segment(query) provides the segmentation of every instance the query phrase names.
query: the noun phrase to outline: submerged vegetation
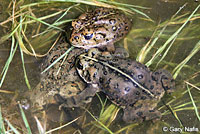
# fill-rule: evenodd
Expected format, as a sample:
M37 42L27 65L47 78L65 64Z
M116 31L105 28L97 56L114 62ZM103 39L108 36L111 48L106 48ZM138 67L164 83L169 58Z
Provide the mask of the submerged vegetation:
M200 41L200 34L197 32L200 31L199 22L200 16L199 12L200 5L195 6L193 11L182 12L183 9L187 8L187 4L184 4L169 20L161 21L158 24L145 12L151 9L148 7L138 6L129 4L121 3L114 1L100 0L96 1L90 0L52 0L30 3L21 0L19 1L14 0L9 3L7 10L9 17L0 23L1 28L11 27L5 35L0 37L0 45L5 43L8 39L11 42L9 55L0 75L0 89L1 89L9 71L10 65L17 54L17 49L21 58L25 82L28 88L27 90L33 88L27 73L28 69L24 60L24 55L28 55L38 57L45 57L57 42L61 35L60 32L68 32L65 28L65 24L72 21L80 12L83 12L94 6L98 6L110 8L115 8L123 11L129 16L133 18L137 15L139 21L146 22L145 27L134 27L126 38L119 45L123 44L124 48L130 49L131 53L137 53L137 55L131 55L131 57L136 57L136 60L145 64L152 69L163 67L171 71L178 84L176 88L177 90L170 99L171 100L165 99L165 105L159 106L158 109L162 111L162 115L165 116L173 115L173 120L175 120L179 123L177 127L184 127L183 121L180 117L179 112L184 111L192 112L196 115L190 118L197 118L200 122L200 118L198 110L200 105L198 96L193 97L194 93L199 93L200 87L199 76L200 70L199 65L199 61ZM92 122L87 122L81 126L87 129L89 133L96 133L100 134L105 133L116 134L124 132L127 133L131 133L134 128L136 132L138 125L137 123L125 125L117 124L117 127L113 127L115 124L114 120L119 112L119 108L113 104L107 104L107 99L103 99L97 94L101 108L98 117L94 116L90 109L84 109L92 118ZM3 105L0 105L0 134L13 133L17 134L24 133L32 134L30 124L20 104L18 104L20 113L24 123L25 128L19 128L19 126L11 125L13 124L12 120L5 118L4 113L5 109ZM57 129L45 130L45 124L43 124L35 117L38 130L41 134L55 132L79 119L77 118L64 125L59 126ZM132 44L137 45L137 39L142 39L144 38L148 38L145 45L141 46L131 46ZM162 126L170 126L170 122L165 118L165 122L160 125L158 132L162 130ZM0 94L9 94L11 91L0 90ZM55 62L64 57L70 50L69 50L57 60ZM188 50L186 52L182 52L184 48ZM188 41L192 44L184 44ZM131 47L136 48L134 52ZM68 132L72 132L71 128ZM192 126L197 124L193 123ZM50 65L47 69L51 67Z

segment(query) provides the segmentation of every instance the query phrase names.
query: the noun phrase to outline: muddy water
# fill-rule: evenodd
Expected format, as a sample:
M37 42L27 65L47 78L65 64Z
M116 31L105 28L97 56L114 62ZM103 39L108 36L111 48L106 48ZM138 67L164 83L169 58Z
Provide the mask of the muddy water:
M194 0L182 0L181 2L174 0L142 0L134 0L126 3L148 7L152 8L144 11L151 19L155 21L154 23L144 20L141 15L136 14L131 16L134 22L133 29L127 37L126 47L128 48L131 58L135 59L138 53L143 46L150 38L154 30L156 25L170 19L180 7L187 3L187 5L179 14L191 13L199 3ZM3 116L13 121L14 124L23 128L23 124L16 102L22 98L24 94L28 89L24 80L24 76L20 54L19 49L18 49L8 71L3 85L0 89L12 92L0 93L0 101L3 111ZM184 58L188 56L191 51L199 40L200 34L199 35L200 28L197 26L200 21L197 19L194 23L190 22L180 34L163 63L156 68L164 68L168 62L167 70L172 71ZM200 61L200 53L197 53L188 63L189 66L182 69L176 80L176 91L173 96L177 98L177 100L171 104L172 108L191 101L188 94L182 95L180 94L187 90L183 80L190 80L190 82L199 86L200 77L198 73L200 69L199 65ZM172 134L177 132L171 127L180 128L180 124L171 113L163 116L162 120L154 123L150 122L145 122L128 131L124 131L124 133L145 133L149 134L158 133L163 133L163 128L167 127L169 133L169 128ZM27 74L31 87L33 88L38 84L40 76L40 71L39 66L41 59L26 55L24 55ZM59 110L57 105L47 107L47 118L49 121L46 127L52 128L60 125L57 123L60 119L64 122L69 122L69 115ZM184 126L191 127L200 128L197 118L195 114L194 110L183 110L176 113ZM0 45L0 71L2 70L9 55L11 40L8 40ZM85 113L83 109L68 109L67 110L73 118L83 116L78 123L83 124L93 121L92 117ZM147 57L144 62L148 61L159 46L161 46L166 40L180 25L174 25L169 27L164 33L166 36L161 37L161 38L153 49L155 49ZM122 111L120 111L114 122L109 128L114 132L127 125L121 119ZM92 103L88 106L93 115L98 117L101 107L98 97L95 97ZM9 4L7 1L0 0L0 22L1 22L7 19L8 15L6 11ZM8 24L6 25L0 26L0 37L1 37L9 33L11 29ZM39 42L35 41L34 44L38 52L44 52L52 43L47 43L45 47L37 47L41 40ZM46 8L44 12L37 12L39 17L44 14L48 14L48 7L37 8L42 11ZM192 95L194 95L194 99L198 101L199 95L198 91L192 89ZM27 110L26 112L31 125L32 124L36 123ZM73 130L69 127L60 132L71 133ZM76 16L80 13L71 11L70 15ZM167 106L161 109L162 113L166 112ZM172 96L166 96L164 100L172 99ZM155 64L150 66L151 70L155 70ZM116 44L123 46L124 42L121 41ZM101 98L105 99L105 95L101 94ZM159 103L159 107L163 107L163 103ZM137 32L137 30L146 29L141 32ZM195 104L199 107L199 101ZM192 107L191 104L184 107ZM32 129L37 126L32 125ZM86 127L87 132L90 128ZM79 127L75 126L76 130ZM55 19L51 19L50 22Z

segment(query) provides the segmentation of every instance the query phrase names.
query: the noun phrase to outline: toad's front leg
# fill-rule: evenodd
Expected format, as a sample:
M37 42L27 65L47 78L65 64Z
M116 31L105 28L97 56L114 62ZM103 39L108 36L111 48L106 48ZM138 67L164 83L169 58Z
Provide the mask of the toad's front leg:
M99 88L93 85L88 85L82 92L74 96L67 98L63 98L58 94L57 94L54 96L56 101L60 103L61 105L61 107L66 107L70 108L75 107L79 107L84 105L92 101L92 99L95 94L95 93L99 91Z

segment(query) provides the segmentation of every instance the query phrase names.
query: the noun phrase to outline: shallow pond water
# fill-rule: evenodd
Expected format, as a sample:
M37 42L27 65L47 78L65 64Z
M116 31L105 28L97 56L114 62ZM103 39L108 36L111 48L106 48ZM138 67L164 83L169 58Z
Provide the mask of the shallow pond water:
M117 132L125 134L142 133L152 134L157 133L178 133L175 128L181 128L181 124L185 127L190 127L193 134L198 128L200 132L200 125L187 90L185 81L188 81L198 87L200 86L199 79L200 81L200 52L197 52L180 72L176 79L176 91L170 96L165 96L163 102L159 103L158 108L164 115L160 121L153 122L147 121L141 124L127 124L122 121L123 110L118 111L115 106L110 104L112 103L107 100L106 107L113 111L113 113L118 113L114 121L109 124L109 121L105 123L113 133ZM168 20L187 2L186 6L181 11L178 16L188 13L181 22L177 20L178 24L174 23L167 27L163 34L153 48L147 55L143 63L147 63L159 47L163 45L168 38L180 27L187 18L200 3L194 0L184 0L180 1L172 0L143 0L141 3L141 0L128 1L126 2L121 0L120 2L142 6L151 8L143 10L154 22L150 21L140 14L129 15L129 17L133 19L133 25L132 29L126 38L116 43L116 44L124 47L129 51L131 59L135 59L142 48L150 39L157 25L159 24L163 25ZM24 79L24 73L19 49L18 48L11 64L0 91L0 99L3 117L9 120L15 125L20 128L25 129L18 107L17 101L22 99L25 91L29 90ZM162 62L156 68L156 65L159 60L154 61L150 68L151 70L155 70L159 68L164 68L172 72L175 67L187 57L200 39L200 29L199 25L200 21L199 16L187 24L178 36L169 52ZM59 110L59 105L51 105L46 109L47 125L47 130L58 126L78 117L82 117L77 122L77 124L70 126L53 133L71 133L80 127L89 133L105 134L110 133L101 129L99 125L88 112L80 108L71 109ZM39 66L42 58L37 58L24 54L25 65L28 78L31 88L33 88L40 82L40 70ZM33 46L38 53L45 53L52 44L56 37L53 37L50 41L45 39L50 37L51 33L44 36L38 36L34 38L30 36L38 33L36 28L37 24L33 24L33 26L27 26L27 35L30 35L29 37ZM0 30L0 38L11 32L11 22L1 25L9 16L10 10L12 7L8 1L0 0ZM49 4L33 7L33 11L37 17L44 16L59 10L71 6L71 4L56 3L54 4ZM1 72L8 58L12 41L10 38L8 40L0 44L0 70ZM98 118L102 109L102 107L98 97L96 95L91 104L88 104L86 108L96 117ZM74 18L92 6L81 5L81 11L77 8L71 10L68 15L65 16L65 19ZM35 120L29 110L25 111L32 129L36 130ZM194 88L192 88L191 92L198 108L200 104L199 99L199 91ZM173 116L168 107L163 104L168 101L173 100L169 107L175 110L179 106L186 104L180 108L180 111L175 111ZM46 21L50 23L56 20L57 16ZM105 95L100 93L100 97L103 101L106 100ZM44 30L46 27L42 25L40 31ZM119 130L127 126L127 128L119 132ZM196 11L199 15L200 10ZM177 115L179 120L174 117ZM21 4L30 4L26 2ZM59 120L63 121L60 124ZM186 103L190 103L187 106Z

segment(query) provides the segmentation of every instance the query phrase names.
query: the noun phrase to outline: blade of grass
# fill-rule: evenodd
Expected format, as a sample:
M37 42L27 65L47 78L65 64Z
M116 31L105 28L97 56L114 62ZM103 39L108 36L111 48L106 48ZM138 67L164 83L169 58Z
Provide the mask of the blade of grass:
M114 134L120 134L127 129L128 129L138 126L138 123L133 123L131 124L126 126L116 131Z
M152 9L148 7L145 7L134 5L122 3L114 1L102 0L97 0L99 1L107 3L121 6L130 7L144 9Z
M42 21L43 20L48 19L54 17L58 15L64 11L67 12L64 10L68 10L68 8L57 12L55 12L55 13L44 16L37 18L37 19ZM35 20L27 20L29 21L24 21L23 24L30 24L35 22ZM35 18L35 17L34 16L34 18Z
M66 54L63 59L62 63L60 64L60 68L59 66L57 73L55 74L58 75L61 69L61 67L64 63L65 62L68 55Z
M59 25L65 24L69 22L73 21L73 19L67 19L69 20L64 20L56 23L53 25L57 26L61 26ZM33 38L44 34L49 32L50 34L50 30L51 31L55 29L49 29L47 30L46 30L42 32L32 36Z
M104 123L106 123L109 118L110 118L113 113L118 113L119 109L116 105L112 104L107 108L106 109L103 113L99 118L100 121ZM108 124L109 124L109 123L108 122Z
M64 55L67 55L73 48L74 50L74 46L71 47L63 54L58 58L51 64L45 69L43 69L45 70L41 72L41 74L45 72L58 62L60 60L66 56Z
M146 44L140 51L138 55L137 56L136 61L143 63L146 57L146 56L155 44L156 42L159 38L165 29L167 27L164 27L156 38L154 38L154 40L152 42L151 41L157 31L159 26L157 26L151 38ZM150 44L150 43L150 42L152 43ZM149 47L149 43L150 45Z
M34 116L34 117L36 121L39 133L40 134L44 134L45 132L45 130L42 126L40 122L36 116Z
M174 109L184 108L185 107L192 104L192 102L181 102L184 104L179 104L179 105L174 107Z
M40 1L42 2L33 3L21 6L19 7L22 8L26 8L34 6L38 6L44 4L49 4L51 2L45 1Z
M65 23L70 22L74 19L72 19L66 20L58 22L60 21L58 20L60 20L67 14L69 10L75 7L81 5L79 4L75 4L75 5L68 7L70 8L64 9L66 10L55 22L51 25L58 26ZM48 30L52 27L49 27L41 33L37 34L37 36L45 33L51 30ZM42 20L44 18L42 17L38 19ZM36 36L35 34L34 38Z
M193 106L191 107L187 107L176 109L175 108L174 112L184 111L188 111L190 110L194 111L195 110ZM170 113L167 109L166 111L162 113L162 116L166 115L171 114L171 111ZM199 106L198 108L200 108Z
M195 112L196 115L199 121L200 121L200 117L199 114L198 109L195 103L191 93L190 90L189 86L188 85L187 83L187 87L188 93L192 102Z
M23 120L28 133L28 134L32 134L30 127L24 112L20 103L19 106L21 114Z
M95 2L88 0L49 0L50 2L54 1L61 2L69 2L80 3L90 5L96 6L100 6L110 8L117 8L121 10L123 10L127 12L132 13L131 10L148 18L149 20L150 18L150 17L146 15L146 14L142 12L135 8L146 9L148 8L139 6L124 4L125 3L120 3L112 1L111 2L103 0L95 1ZM126 6L125 8L123 7L119 7L122 6ZM114 6L114 5L118 5L118 7ZM105 3L110 3L108 4ZM112 5L110 5L111 3ZM131 9L128 9L129 8Z
M34 55L32 56L38 55L30 52L28 51L30 50L27 50L23 42L21 34L22 24L25 19L26 18L21 19L23 18L20 19L20 24L18 26L20 27L16 30L18 31L15 31L14 36L15 34L15 37L17 40L19 44L21 49L22 49L22 51L29 55ZM15 22L14 26L16 24Z
M130 9L139 14L143 16L144 16L152 21L153 21L149 16L142 12L134 8L130 8Z
M37 55L34 49L26 36L24 31L22 30L21 32L23 36L25 41L27 42L31 49L32 53L36 58L37 56Z
M0 133L5 134L6 132L3 119L2 115L1 106L0 104Z
M13 16L10 16L8 19L0 23L1 27L2 26L7 23L13 20ZM23 14L28 14L29 12L30 11L25 11L27 12L24 12L14 16L14 20L15 19L19 17L25 15Z
M30 86L28 78L26 72L24 61L23 50L22 52L21 46L19 47L21 56L23 70L24 72L24 76L26 84L29 90L30 88L31 90L31 86ZM24 19L23 20L21 16L20 18L20 26L18 30L19 31L17 31L19 36L17 37L19 37L18 42L20 40L22 43L22 36L21 38L22 28L22 23Z
M65 30L62 29L53 25L47 23L39 19L32 16L27 15L24 17L28 17L41 23L48 26L53 28L64 32Z
M45 134L45 130L42 126L40 122L36 116L34 116L34 117L36 121L39 133L40 134Z
M21 49L22 49L22 51L28 55L34 56L43 57L43 55L35 54L30 52L25 46L23 42L22 37L20 32L15 32L15 37L17 40Z
M165 24L156 38L155 36L155 39L154 39L149 47L148 46L150 42L147 43L141 50L138 57L137 56L137 61L144 63L143 62L146 56L153 47L157 41L163 34L163 33L167 27L176 16L180 11L181 11L186 4L185 3L182 7L182 8L181 8L172 16L170 20L166 23ZM162 26L160 23L155 30L152 36L153 38L155 33L159 27L163 27ZM146 66L150 66L152 63L151 61L150 63L146 63Z
M171 36L170 37L158 50L157 52L156 50L156 52L152 58L145 64L148 66L150 66L153 61L158 58L161 53L163 52L166 47L174 38L178 36L178 35L185 26L193 16L199 8L200 6L199 4L197 7L187 19L183 25Z
M100 121L106 125L108 128L110 126L113 121L116 117L120 109L120 108L113 104L110 105L110 106L106 108L106 110L101 114L103 115L99 116L99 121ZM101 133L100 131L99 133Z
M173 77L175 80L180 71L187 62L200 50L200 40L195 46L188 56L178 65L177 64L176 68L173 68L175 69L171 72L174 74Z
M69 11L71 9L75 7L81 5L79 4L75 4L75 5L68 7L70 8L64 9L66 10L55 22L51 25L54 25L62 19Z
M71 124L80 118L80 117L77 118L61 126L50 130L45 133L46 134L51 133L58 130L63 128Z
M15 42L15 39L16 38L12 37L12 42L10 50L9 58L8 59L10 58L14 56L12 56L13 54ZM8 66L8 60L7 61L1 73L0 78L2 76L5 71L7 66Z
M15 45L15 47L14 49L15 40L13 36L12 37L12 42L10 54L8 59L7 60L2 72L1 73L0 78L1 76L0 87L1 87L3 83L5 78L10 65L10 63L11 63L13 58L18 46L18 44Z
M93 113L91 113L86 109L85 109L92 117L95 121L99 123L104 129L102 130L106 129L105 130L111 134L114 134L111 130L100 121L94 116L91 114Z
M24 58L22 49L20 48L21 57L23 70L24 72L24 76L26 84L28 88L28 89L32 89L31 88L27 75L25 66L24 62Z
M100 116L101 116L104 111L105 107L105 105L107 100L107 98L103 104L103 102L101 98L97 92L96 94L100 102L102 108L101 109L99 117Z
M200 91L200 88L186 81L183 81L192 87Z
M44 1L53 2L65 2L78 3L90 5L97 6L111 7L111 5L98 1L94 1L96 2L89 0L46 0Z
M6 118L5 120L7 124L15 134L20 134L20 132L9 122Z
M0 93L1 93L14 94L16 92L5 90L6 89L1 90L3 89L0 89Z
M176 119L179 123L182 128L183 126L183 125L176 112L176 110L175 112L169 104L168 106L169 108L172 113Z
M169 46L165 51L163 55L159 61L157 62L156 67L160 64L160 63L166 56L168 52L172 46L175 41L177 37L177 35L171 42Z
M3 36L0 40L0 44L7 40L11 37L13 36L11 35L14 35L20 26L21 25L17 25L12 31L10 34Z

